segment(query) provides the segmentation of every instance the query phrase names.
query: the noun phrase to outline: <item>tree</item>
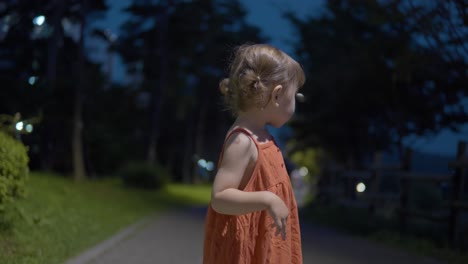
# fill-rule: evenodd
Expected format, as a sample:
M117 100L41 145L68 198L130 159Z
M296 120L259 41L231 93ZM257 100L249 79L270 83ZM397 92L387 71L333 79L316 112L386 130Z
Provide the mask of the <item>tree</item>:
M326 13L319 17L310 17L304 20L299 19L292 14L286 14L299 33L297 52L307 72L308 79L305 93L308 93L308 103L299 108L300 116L295 123L300 141L310 144L323 146L341 160L345 160L351 157L358 161L371 151L389 149L395 146L402 150L403 139L410 135L424 135L439 131L444 128L455 128L468 120L467 112L462 105L462 98L468 96L465 88L467 84L466 65L466 58L448 58L417 37L422 33L414 22L415 14L404 10L401 5L404 1L378 1L328 0Z
M227 122L222 122L222 126L210 124L208 120L225 120L227 113L221 113L221 104L215 103L219 98L218 83L225 74L226 60L232 47L245 42L258 42L264 39L259 34L259 29L250 25L245 22L245 11L238 1L173 1L167 11L165 3L135 2L126 9L132 16L124 26L119 50L127 65L128 72L134 74L139 72L143 78L140 88L142 94L151 95L153 104L150 108L154 115L154 109L161 109L159 119L151 119L150 126L155 125L157 132L143 124L139 125L148 131L148 139L156 134L158 161L168 164L179 175L183 175L185 181L198 181L191 177L194 153L201 157L213 157L212 148L216 147L204 140L208 138L218 138L222 141L220 135L224 134ZM159 34L164 31L164 23L156 15L167 14L169 29L166 36L167 44L161 45ZM170 71L164 71L164 63L154 63L162 60ZM182 160L184 165L178 166L177 160ZM150 149L154 148L152 144L147 144Z
M433 52L437 52L447 60L453 63L458 63L460 60L466 62L468 58L468 2L461 0L434 0L422 2L418 2L411 0L401 0L394 3L394 8L397 8L408 17L407 22L410 27L414 28L416 34L424 40L425 44L431 48Z
M0 12L1 21L8 21L7 30L2 39L2 50L7 54L14 54L3 58L9 67L0 69L0 75L5 88L3 89L10 98L0 111L8 113L19 111L25 116L34 116L39 112L44 114L44 118L36 134L41 136L34 138L34 149L40 149L40 157L43 169L58 168L66 170L71 166L75 169L77 179L85 175L81 147L83 143L79 131L82 124L80 102L82 95L80 88L85 85L80 81L87 77L81 73L89 61L85 58L84 38L80 37L82 46L74 40L72 34L64 28L64 24L70 27L82 25L81 35L84 36L85 29L84 22L86 16L94 15L106 9L102 0L92 2L85 9L82 0L63 1L8 1ZM74 159L69 159L70 155L64 155L68 146L73 146ZM75 121L75 129L70 131L67 122L72 116ZM76 162L69 165L69 160ZM70 107L73 104L74 114Z

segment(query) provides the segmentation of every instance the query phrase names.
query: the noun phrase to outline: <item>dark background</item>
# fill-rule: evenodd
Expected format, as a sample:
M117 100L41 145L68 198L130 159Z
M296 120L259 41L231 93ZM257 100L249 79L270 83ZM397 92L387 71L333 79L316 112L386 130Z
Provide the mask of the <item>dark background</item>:
M296 116L286 128L272 131L280 140L288 157L312 148L319 149L335 160L344 162L351 157L359 163L364 163L375 151L384 150L397 158L406 145L421 151L455 156L457 140L466 139L467 106L468 4L462 0L411 1L407 0L369 1L338 0L320 1L296 1L291 5L276 1L103 1L68 0L34 1L9 0L0 2L0 113L5 117L2 126L7 128L29 146L30 166L33 170L56 171L79 178L111 175L128 161L147 161L166 167L174 181L197 182L206 172L200 173L197 163L201 158L216 163L225 132L233 119L223 109L217 83L225 76L231 50L237 45L249 42L264 42L271 43L288 52L304 66L308 80L302 91L308 100L298 107ZM27 124L34 125L31 132L26 131Z

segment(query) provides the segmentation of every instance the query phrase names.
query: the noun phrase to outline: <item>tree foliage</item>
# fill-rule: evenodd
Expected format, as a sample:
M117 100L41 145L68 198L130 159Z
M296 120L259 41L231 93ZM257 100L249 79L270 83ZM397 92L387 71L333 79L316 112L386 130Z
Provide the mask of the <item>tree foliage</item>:
M27 149L23 144L4 132L0 130L0 217L3 213L5 207L24 195L24 185L29 173Z
M0 113L11 115L19 112L25 118L41 116L41 122L35 128L34 133L23 138L24 142L31 145L31 163L34 168L51 169L59 170L68 172L72 166L71 160L72 124L75 116L73 108L77 87L86 90L81 83L81 79L90 77L89 73L99 71L98 67L89 60L81 49L76 36L84 16L94 20L107 8L103 0L95 1L71 0L63 1L55 0L43 1L7 1L0 6L0 23L2 27L0 35L0 79L2 86L0 97L4 99L0 105ZM79 67L79 61L83 61L84 67ZM87 97L81 93L79 97Z
M286 15L298 31L297 52L306 69L308 78L305 92L308 97L308 103L300 107L300 117L295 121L299 139L306 144L321 145L335 154L337 158L344 160L352 156L359 159L371 151L401 147L404 138L411 135L424 135L437 132L445 128L457 129L459 125L468 121L467 111L463 105L463 98L467 96L467 57L446 56L455 51L452 42L442 43L436 49L423 37L421 13L415 9L406 10L404 0L378 1L328 0L326 12L322 16L299 19L293 14ZM438 24L449 23L440 20L430 21L426 18L423 23L431 22L432 30L439 29ZM430 32L435 36L444 35L444 30ZM466 22L464 28L466 38ZM454 4L460 1L450 1Z
M8 1L0 6L0 114L14 115L19 112L23 118L42 116L33 133L23 136L23 141L30 146L31 168L72 171L72 129L83 125L83 157L87 170L99 174L110 174L127 161L149 159L167 166L171 174L186 181L198 181L191 177L196 159L216 160L227 128L232 119L221 104L218 82L225 76L231 50L236 45L248 42L266 42L258 28L246 22L247 12L239 1L215 0L189 1L175 0L153 1L131 1L125 10L128 17L108 51L116 51L123 60L129 77L126 84L111 84L101 71L102 65L91 61L89 46L79 45L79 24L87 20L84 32L92 44L94 35L104 36L105 30L93 30L92 21L102 15L111 1L46 0L40 1ZM321 147L344 160L350 156L361 157L370 151L400 146L409 135L424 135L448 128L455 129L468 120L463 100L467 95L467 10L465 0L436 0L426 1L392 0L380 1L328 0L326 12L322 16L299 19L293 14L286 15L298 31L297 54L307 73L307 83L303 91L309 100L299 106L299 115L294 124L298 139L297 145L308 148ZM80 98L82 120L76 118L76 98ZM34 25L33 19L42 15L46 18L42 26Z

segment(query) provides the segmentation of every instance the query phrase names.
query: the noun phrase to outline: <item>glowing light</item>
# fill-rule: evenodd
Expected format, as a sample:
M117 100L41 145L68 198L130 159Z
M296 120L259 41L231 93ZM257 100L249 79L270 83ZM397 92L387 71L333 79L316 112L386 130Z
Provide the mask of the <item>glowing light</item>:
M366 185L363 183L361 182L357 184L356 187L356 191L360 193L364 192L366 189Z
M213 171L214 169L214 163L210 161L208 161L206 165L206 169L209 171Z
M305 167L301 167L299 170L299 174L304 177L305 176L308 174L308 169Z
M297 93L296 96L296 100L300 102L305 102L306 98L305 97L302 93Z
M29 124L27 124L25 130L26 128L26 132L28 133L31 133L33 130L33 125Z
M36 17L33 20L34 25L38 26L42 26L45 22L45 16L41 15Z
M28 80L28 82L31 86L35 84L38 78L35 76L30 76Z
M24 123L23 122L19 122L15 124L17 125L15 126L18 131L19 131L23 130L24 126Z
M206 160L202 159L201 158L198 162L198 165L203 168L206 168L207 164Z

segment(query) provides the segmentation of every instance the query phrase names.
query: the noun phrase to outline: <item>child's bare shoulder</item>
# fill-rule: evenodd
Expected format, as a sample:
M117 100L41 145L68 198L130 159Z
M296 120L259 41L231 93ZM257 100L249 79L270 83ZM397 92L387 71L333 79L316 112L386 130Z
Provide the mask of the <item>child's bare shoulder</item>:
M235 132L227 139L225 147L225 157L230 156L238 158L251 158L257 156L257 150L254 142L249 136L244 133L240 132Z

